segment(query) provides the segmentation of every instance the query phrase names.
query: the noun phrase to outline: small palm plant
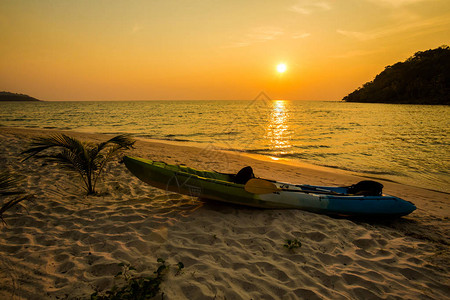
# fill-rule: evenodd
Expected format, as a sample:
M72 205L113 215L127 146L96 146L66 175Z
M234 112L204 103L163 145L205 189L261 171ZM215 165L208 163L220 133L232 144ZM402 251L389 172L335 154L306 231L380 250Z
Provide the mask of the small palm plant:
M14 206L23 201L31 199L33 197L30 195L20 195L20 194L24 194L24 192L16 189L17 184L22 180L22 178L11 174L6 171L0 171L0 195L3 200L0 209L0 219L6 226L6 222L3 218L3 213ZM9 196L15 196L19 195L21 196L14 197L9 200L7 200Z
M29 149L21 153L27 155L22 161L26 160L45 150L52 148L56 148L60 151L44 155L35 156L50 161L55 161L72 171L77 172L81 177L84 183L87 195L96 194L96 184L106 165L110 161L123 150L130 149L134 145L135 141L125 134L116 136L105 142L97 144L82 142L75 138L63 134L59 134L49 137L41 137L34 140Z

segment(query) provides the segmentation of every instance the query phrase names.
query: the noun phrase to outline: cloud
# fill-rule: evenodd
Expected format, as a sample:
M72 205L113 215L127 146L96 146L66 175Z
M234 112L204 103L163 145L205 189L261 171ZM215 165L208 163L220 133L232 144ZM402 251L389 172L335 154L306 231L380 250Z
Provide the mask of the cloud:
M307 15L311 14L316 11L330 10L331 6L328 2L324 1L310 0L300 0L298 3L290 7L290 10L298 13Z
M142 30L143 27L139 24L136 23L132 28L132 33L136 33Z
M371 2L382 5L386 6L397 7L405 6L416 3L428 1L430 0L368 0Z
M236 42L228 47L243 47L258 43L261 43L273 40L283 35L284 35L284 31L280 28L276 27L265 26L263 27L258 27L253 29L244 36L241 40Z
M295 33L288 36L282 28L274 27L267 26L265 27L258 27L253 29L249 32L240 40L235 42L230 45L226 46L226 48L231 48L244 47L259 43L267 42L278 38L284 36L288 38L295 39L304 39L310 37L311 33L304 32L302 33Z
M345 31L347 30L336 29L337 33L338 33L347 37L348 37L360 40L362 41L372 39L376 37L376 34L372 33L366 33L354 31Z
M292 38L295 39L303 39L308 37L311 36L311 33L298 33L300 34L296 34L292 35Z
M427 34L431 32L437 32L445 30L450 27L450 15L446 15L432 18L417 20L414 22L409 21L401 22L394 26L384 27L370 31L365 32L353 31L349 31L340 29L336 30L339 34L362 41L371 40L388 36L391 36L399 34L405 34L406 32L410 32L415 35L420 34Z
M381 52L385 50L384 47L383 49L367 50L353 50L342 54L336 55L331 56L331 57L336 58L348 58L353 57L364 56L373 54Z
M252 32L248 34L248 38L255 41L265 41L272 40L279 36L284 34L284 32L282 29L274 27L258 27L260 28L255 28Z

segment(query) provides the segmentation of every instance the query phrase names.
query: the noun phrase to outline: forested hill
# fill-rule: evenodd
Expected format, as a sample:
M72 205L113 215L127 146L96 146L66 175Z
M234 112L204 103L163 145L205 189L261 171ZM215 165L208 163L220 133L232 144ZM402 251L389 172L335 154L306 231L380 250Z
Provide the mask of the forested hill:
M442 46L438 48L421 52L417 52L411 57L404 62L400 62L391 66L387 66L384 71L377 75L373 81L365 83L364 85L343 98L344 101L351 102L382 103L419 104L435 104L450 105L450 48L447 46Z
M41 101L37 99L29 96L28 95L12 93L8 92L0 92L0 101Z

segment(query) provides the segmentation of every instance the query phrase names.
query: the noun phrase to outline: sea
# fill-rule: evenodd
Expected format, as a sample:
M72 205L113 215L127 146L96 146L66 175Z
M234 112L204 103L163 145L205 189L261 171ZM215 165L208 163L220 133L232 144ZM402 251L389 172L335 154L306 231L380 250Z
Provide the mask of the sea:
M349 171L372 178L384 179L449 193L450 181L449 168L450 146L450 106L442 106L351 103L332 101L302 101L272 100L267 97L259 97L253 100L231 101L226 100L204 101L92 101L0 102L0 126L27 128L55 129L99 133L128 133L141 138L175 141L207 147L262 155L295 163L296 161Z

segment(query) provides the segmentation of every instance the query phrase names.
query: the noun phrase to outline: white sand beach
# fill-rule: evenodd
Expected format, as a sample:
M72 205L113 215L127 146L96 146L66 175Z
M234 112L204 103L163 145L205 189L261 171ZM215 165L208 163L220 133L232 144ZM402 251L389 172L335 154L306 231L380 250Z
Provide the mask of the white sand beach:
M131 264L139 275L152 274L157 266L157 258L163 258L170 266L182 261L185 267L178 275L172 267L161 286L164 299L450 299L450 194L380 180L385 192L413 202L418 209L406 217L393 220L366 221L332 217L298 210L265 210L217 203L167 192L147 185L140 181L116 160L111 163L98 186L99 195L86 196L77 177L58 166L34 158L21 163L20 153L28 147L32 138L56 133L61 131L20 129L0 127L0 168L25 176L21 188L36 197L4 213L6 224L0 227L0 299L88 299L93 292L110 290L116 281L114 277L121 269L119 263ZM244 166L251 165L256 176L290 182L327 185L349 185L365 179L347 172L297 163L276 161L216 150L212 147L193 147L175 143L139 140L127 154L209 170L236 172ZM105 141L111 136L74 132L65 133L85 141ZM298 239L303 246L290 250L284 247L287 239Z

